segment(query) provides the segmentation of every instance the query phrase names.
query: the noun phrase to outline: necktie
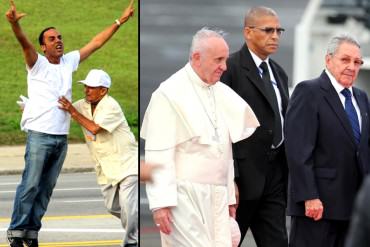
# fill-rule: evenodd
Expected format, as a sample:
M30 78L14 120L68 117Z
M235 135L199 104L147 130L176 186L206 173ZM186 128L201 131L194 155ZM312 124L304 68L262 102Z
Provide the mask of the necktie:
M281 142L282 136L282 128L281 121L278 104L275 91L272 84L266 62L263 61L260 65L260 67L262 70L262 80L264 81L264 85L267 93L269 97L273 103L273 108L275 120L274 123L274 130L273 143L274 147L278 147L276 146Z
M360 141L360 137L361 135L359 126L359 122L358 118L357 113L352 102L352 95L349 89L347 87L340 92L345 96L345 110L351 124L352 128L356 143L358 145Z

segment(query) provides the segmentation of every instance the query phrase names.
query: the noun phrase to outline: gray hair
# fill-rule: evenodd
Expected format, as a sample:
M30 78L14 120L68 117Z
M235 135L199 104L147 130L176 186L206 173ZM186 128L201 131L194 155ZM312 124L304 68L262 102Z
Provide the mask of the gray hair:
M206 43L207 39L212 38L219 38L224 39L224 37L226 34L224 31L220 30L213 30L208 27L203 27L203 28L196 32L197 33L193 36L192 43L190 49L189 60L191 61L192 54L197 51L203 51L207 46L206 47L207 41Z
M244 20L244 27L251 26L255 25L256 21L262 16L271 16L278 17L277 13L272 9L264 6L256 6L258 7L253 7L248 11L246 12Z
M328 44L327 51L327 55L331 55L335 54L337 50L341 44L346 43L352 44L360 48L360 44L359 43L355 38L348 34L340 34L331 38Z

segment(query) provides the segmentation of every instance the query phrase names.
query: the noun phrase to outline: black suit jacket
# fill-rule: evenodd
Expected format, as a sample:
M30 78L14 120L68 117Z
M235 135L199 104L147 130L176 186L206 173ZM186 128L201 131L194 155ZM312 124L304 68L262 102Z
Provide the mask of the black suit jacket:
M289 169L288 208L288 215L304 216L304 200L319 198L322 202L324 207L323 219L346 220L350 218L353 203L363 177L367 173L369 164L369 107L367 95L362 91L353 87L353 93L361 113L361 138L359 146L356 146L351 126L343 106L338 95L325 72L318 78L300 83L295 88L288 107L285 124L285 146Z
M273 139L274 117L273 109L267 93L264 88L263 82L258 69L246 45L244 45L239 51L231 55L227 61L227 71L221 76L221 81L228 85L246 101L250 105L260 122L260 126L250 138L233 144L233 154L235 167L236 183L238 184L241 200L250 200L257 199L261 196L266 180L266 173L269 165L268 160L268 154L271 149ZM282 68L275 62L271 59L269 59L270 64L282 98L283 114L285 113L288 101L288 77ZM282 159L282 169L286 170L285 156Z

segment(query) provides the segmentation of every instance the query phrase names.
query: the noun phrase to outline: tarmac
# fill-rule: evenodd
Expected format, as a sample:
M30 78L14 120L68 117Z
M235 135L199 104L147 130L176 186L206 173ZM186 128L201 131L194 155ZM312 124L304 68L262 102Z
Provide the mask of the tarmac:
M94 171L94 167L95 165L90 155L90 153L85 143L80 144L68 144L68 150L66 158L62 169L62 173L73 172L87 172ZM19 174L23 172L24 166L24 159L25 145L18 146L0 146L0 175Z

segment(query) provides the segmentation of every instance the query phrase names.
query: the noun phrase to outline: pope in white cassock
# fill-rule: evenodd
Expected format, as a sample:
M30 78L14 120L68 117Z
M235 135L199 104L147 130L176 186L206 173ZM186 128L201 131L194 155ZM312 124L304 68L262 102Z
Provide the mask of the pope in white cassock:
M157 164L161 166L153 171L153 182L147 185L147 193L155 224L160 230L161 234L162 246L171 247L231 247L232 242L229 215L234 216L236 200L234 186L234 174L231 143L237 142L250 136L260 124L255 115L247 103L226 85L219 81L222 74L226 69L226 60L229 54L229 48L221 32L203 28L194 35L190 52L189 63L161 84L157 90L153 93L142 123L141 136L145 141L145 163Z

